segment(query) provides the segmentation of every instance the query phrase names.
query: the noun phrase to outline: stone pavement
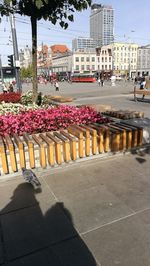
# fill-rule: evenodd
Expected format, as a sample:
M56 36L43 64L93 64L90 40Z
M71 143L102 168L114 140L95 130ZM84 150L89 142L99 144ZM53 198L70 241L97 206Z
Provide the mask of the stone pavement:
M117 155L108 159L96 159L43 171L38 171L37 175L40 179L42 185L41 189L34 190L31 185L24 182L21 176L14 177L0 182L0 206L1 210L0 217L0 265L17 266L24 265L31 266L35 265L68 266L150 266L150 150L135 152L131 154Z

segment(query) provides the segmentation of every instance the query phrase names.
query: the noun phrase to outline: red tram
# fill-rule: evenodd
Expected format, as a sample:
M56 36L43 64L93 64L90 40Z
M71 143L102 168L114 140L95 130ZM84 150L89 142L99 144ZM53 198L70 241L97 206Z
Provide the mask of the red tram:
M96 82L96 76L95 78L94 74L73 74L75 75L71 76L71 81L74 82Z

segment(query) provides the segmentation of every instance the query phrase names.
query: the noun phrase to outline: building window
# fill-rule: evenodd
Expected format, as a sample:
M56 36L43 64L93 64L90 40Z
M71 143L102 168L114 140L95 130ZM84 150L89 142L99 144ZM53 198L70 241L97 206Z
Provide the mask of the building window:
M92 57L92 62L95 62L95 57Z
M105 70L107 70L107 65L105 65Z
M111 65L109 65L109 70L111 70Z
M104 65L102 65L102 70L104 70Z
M104 57L102 57L102 62L104 62Z
M92 65L92 70L95 70L95 65Z
M81 57L81 62L84 62L84 57Z
M75 60L77 62L79 62L79 57L76 57Z
M84 65L81 65L81 70L84 70Z
M109 62L111 62L111 57L109 57Z
M79 70L79 65L76 65L76 70Z
M90 65L87 65L86 68L86 70L90 70Z
M105 57L105 62L107 62L107 57Z
M90 58L88 57L86 57L86 62L89 62L90 60Z

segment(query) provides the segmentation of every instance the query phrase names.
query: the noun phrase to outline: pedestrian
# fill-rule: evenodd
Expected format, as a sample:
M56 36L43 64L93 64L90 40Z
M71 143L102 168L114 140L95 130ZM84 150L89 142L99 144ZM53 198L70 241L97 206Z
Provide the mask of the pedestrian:
M103 88L104 84L104 77L102 75L100 82L101 80L101 85Z
M101 82L100 77L98 79L98 84L100 87Z
M145 78L142 78L140 84L140 90L144 89L146 83Z
M13 89L13 85L14 84L10 83L9 88L9 92L13 92L14 88Z
M4 82L2 86L3 88L3 93L7 93L8 91L7 87L5 83Z
M59 91L59 85L57 80L54 85L55 86L55 90L58 91Z

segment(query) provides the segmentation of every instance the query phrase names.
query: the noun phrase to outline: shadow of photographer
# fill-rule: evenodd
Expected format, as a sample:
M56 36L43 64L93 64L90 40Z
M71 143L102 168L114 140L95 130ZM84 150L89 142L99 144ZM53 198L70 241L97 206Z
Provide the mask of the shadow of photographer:
M35 265L67 266L97 266L96 262L92 254L84 242L79 235L74 227L72 216L68 209L65 207L63 202L54 202L50 203L43 200L42 190L35 190L30 184L22 183L15 189L12 197L10 203L3 208L0 213L1 227L2 256L1 259L2 263L7 263L11 266L27 265L31 266ZM39 197L41 203L35 198Z

